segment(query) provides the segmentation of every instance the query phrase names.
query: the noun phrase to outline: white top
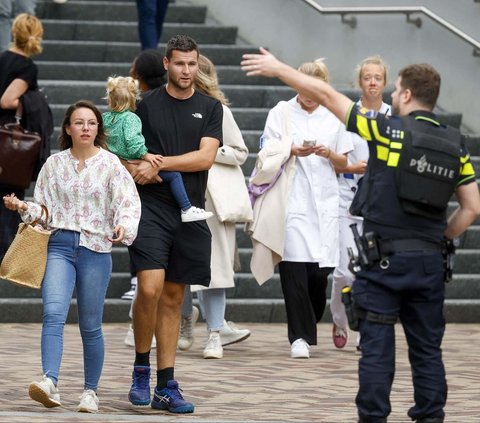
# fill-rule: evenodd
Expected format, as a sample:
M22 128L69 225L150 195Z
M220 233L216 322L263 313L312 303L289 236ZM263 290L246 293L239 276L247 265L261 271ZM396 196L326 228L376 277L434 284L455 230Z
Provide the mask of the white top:
M359 179L363 177L363 174L339 174L340 206L340 207L348 209L349 208L357 189ZM345 137L350 138L354 149L348 155L348 164L352 164L361 160L368 161L369 155L368 142L366 141L357 134L352 132L345 132ZM390 105L383 102L379 111L380 113L389 115L391 114ZM362 107L361 99L356 103L361 107Z
M45 205L49 213L48 229L63 229L75 231L80 233L79 245L97 252L111 252L112 244L107 238L113 236L113 230L116 225L121 225L125 228L124 244L130 245L136 237L141 211L141 205L135 184L131 176L114 154L102 149L94 156L86 160L84 169L78 171L78 161L71 153L70 148L49 157L39 173L34 192L34 202L27 202L28 209L20 213L22 218L26 223L30 223L40 216L41 210L40 205Z
M285 227L285 242L283 260L298 262L318 262L320 267L334 267L338 265L338 216L339 198L337 177L333 166L328 159L315 155L296 158L296 171L289 194ZM339 154L345 154L352 150L353 146L350 138L344 136L346 132L344 124L335 117L332 113L321 105L311 113L304 111L297 101L297 96L288 101L290 118L290 129L294 144L302 145L304 139L316 139L317 144L323 144ZM279 138L283 127L282 120L283 114L281 105L277 105L269 112L263 136L265 140L272 138Z

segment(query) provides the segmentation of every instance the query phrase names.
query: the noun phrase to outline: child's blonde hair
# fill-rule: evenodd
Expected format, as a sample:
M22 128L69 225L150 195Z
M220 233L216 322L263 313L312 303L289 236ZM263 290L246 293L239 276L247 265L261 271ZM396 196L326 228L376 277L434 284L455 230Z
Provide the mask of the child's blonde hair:
M106 86L107 98L109 101L109 106L112 111L121 112L128 110L131 111L135 111L137 102L140 98L140 92L138 84L138 81L130 77L123 77L109 77L107 81L107 88Z

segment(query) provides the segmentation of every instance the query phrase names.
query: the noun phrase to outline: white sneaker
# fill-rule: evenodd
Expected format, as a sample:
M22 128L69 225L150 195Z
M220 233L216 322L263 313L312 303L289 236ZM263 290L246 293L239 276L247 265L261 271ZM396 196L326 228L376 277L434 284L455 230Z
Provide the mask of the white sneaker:
M131 285L130 290L125 292L121 297L121 299L126 300L133 300L135 294L137 283L137 278L136 276L131 278Z
M95 391L89 389L84 391L80 398L80 402L78 407L78 411L80 412L93 413L97 413L98 411L99 400Z
M292 343L291 348L291 358L306 358L306 359L310 358L309 351L310 347L308 343L302 338L299 338Z
M224 327L220 330L220 334L221 342L222 346L226 346L232 344L240 342L246 339L250 336L250 331L247 329L238 329L234 323L230 321L228 322L224 320Z
M53 0L54 3L59 4L63 4L67 2L69 0Z
M213 216L213 213L211 212L206 211L203 209L192 206L189 209L181 211L181 218L182 222L190 222L202 220L205 220Z
M194 340L194 333L193 328L198 319L199 315L199 311L196 306L192 306L192 314L189 316L182 316L178 342L177 345L179 349L183 351L188 350L192 347Z
M127 346L133 347L135 346L134 333L132 324L129 324L129 327L127 333L125 337L124 342ZM156 338L157 337L153 336L151 346L152 350L154 348L156 348Z
M205 348L203 352L203 357L206 359L221 359L223 356L223 349L221 343L220 335L218 331L210 331L207 342Z
M45 375L44 375L41 382L31 382L28 389L30 398L44 405L45 407L50 408L54 407L61 406L60 397L58 389L54 384L52 380Z

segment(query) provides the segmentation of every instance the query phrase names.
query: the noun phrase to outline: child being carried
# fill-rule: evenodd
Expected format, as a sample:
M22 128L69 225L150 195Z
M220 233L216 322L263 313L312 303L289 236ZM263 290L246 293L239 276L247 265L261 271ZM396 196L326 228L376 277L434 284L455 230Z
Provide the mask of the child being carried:
M125 160L143 159L150 162L152 166L158 166L162 161L162 156L149 153L145 144L145 139L142 133L142 126L140 118L134 113L139 95L138 82L130 77L109 77L107 83L107 98L110 111L102 114L105 130L108 136L107 144L110 151ZM189 222L202 220L212 217L213 213L203 210L205 209L193 207L186 192L181 173L173 171L160 171L158 175L161 179L169 184L173 196L181 210L181 222Z

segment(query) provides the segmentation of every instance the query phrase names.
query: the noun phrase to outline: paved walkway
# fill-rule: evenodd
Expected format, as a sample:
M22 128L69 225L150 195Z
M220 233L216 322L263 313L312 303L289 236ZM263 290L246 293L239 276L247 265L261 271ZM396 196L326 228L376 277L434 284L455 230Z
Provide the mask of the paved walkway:
M0 324L0 375L2 382L0 388L0 422L164 422L353 422L357 422L354 402L357 386L356 368L359 355L354 352L353 342L343 350L335 350L330 338L331 325L319 324L319 345L311 348L311 360L294 360L289 358L289 347L286 337L286 326L282 324L247 324L253 334L247 341L226 348L222 360L203 360L202 354L205 331L203 323L195 328L197 337L192 350L178 353L176 375L183 387L185 397L196 404L196 412L191 415L180 416L156 412L149 408L134 408L127 400L133 356L133 349L123 345L126 324L105 324L106 358L99 391L100 412L96 415L77 413L76 408L82 389L83 373L81 344L77 325L66 325L65 348L59 387L61 392L63 407L47 409L29 399L26 389L29 381L41 379L40 350L40 324ZM447 327L444 345L444 353L449 385L449 398L446 410L447 422L464 423L480 423L480 325L452 324ZM388 423L410 422L405 412L412 404L412 387L403 333L397 325L397 370L392 395L392 412Z

